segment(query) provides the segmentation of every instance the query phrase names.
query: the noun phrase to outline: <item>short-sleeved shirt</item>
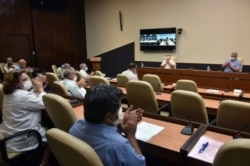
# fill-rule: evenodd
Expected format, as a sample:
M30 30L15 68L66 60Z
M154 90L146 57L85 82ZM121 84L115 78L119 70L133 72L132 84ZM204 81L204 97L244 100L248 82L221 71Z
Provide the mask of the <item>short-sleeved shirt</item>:
M104 124L95 124L86 122L84 119L80 119L70 128L69 133L78 138L84 141L90 145L96 152L104 165L105 166L145 166L145 157L142 155L138 155L128 140L119 133L117 132L117 128L113 126L109 126Z
M233 61L229 59L229 61L228 59L225 63L231 62L229 63L231 63L231 67L232 65L235 69L239 70L241 67L241 62L238 60L237 59ZM234 72L228 65L224 70L224 72Z

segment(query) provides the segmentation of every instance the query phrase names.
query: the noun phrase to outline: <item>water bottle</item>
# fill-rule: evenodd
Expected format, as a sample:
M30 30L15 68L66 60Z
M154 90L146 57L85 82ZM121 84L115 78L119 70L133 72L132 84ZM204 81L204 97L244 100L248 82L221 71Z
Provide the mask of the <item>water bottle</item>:
M207 71L210 71L211 70L208 64L207 69Z
M141 66L143 69L144 65L143 62L141 62Z

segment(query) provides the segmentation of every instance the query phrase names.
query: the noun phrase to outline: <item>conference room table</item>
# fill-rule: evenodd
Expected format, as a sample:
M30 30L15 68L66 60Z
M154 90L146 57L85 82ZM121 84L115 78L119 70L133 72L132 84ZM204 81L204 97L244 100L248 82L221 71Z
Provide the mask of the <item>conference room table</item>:
M194 127L194 132L191 136L187 135L181 134L181 130L189 123L188 121L169 117L162 116L155 114L145 112L142 119L138 124L138 125L143 122L159 126L164 127L164 129L147 141L138 140L141 149L143 153L147 158L148 166L156 164L151 163L151 160L158 161L157 166L170 165L179 165L202 166L211 165L213 164L194 158L186 156L191 150L201 136L207 136L222 142L232 140L232 136L239 131L230 130L213 126L208 126L204 124L193 122L192 123ZM73 109L76 114L78 119L84 118L84 109L82 104L79 105L74 105Z

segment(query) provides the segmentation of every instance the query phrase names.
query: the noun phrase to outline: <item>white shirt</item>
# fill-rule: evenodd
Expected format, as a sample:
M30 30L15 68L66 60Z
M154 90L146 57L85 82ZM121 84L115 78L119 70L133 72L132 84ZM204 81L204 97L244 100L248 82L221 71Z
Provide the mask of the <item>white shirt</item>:
M164 66L164 69L171 69L171 68L170 64L175 66L175 61L174 60L170 58L169 60L169 64L168 65L166 59L163 60L161 64L161 66Z
M122 74L127 76L129 79L130 80L138 80L138 78L137 74L136 74L130 70L129 69L127 70L122 72Z
M45 109L42 97L45 93L45 92L38 94L24 90L20 89L16 89L13 93L8 95L4 95L2 111L3 117L3 121L1 125L0 126L0 130L4 137L8 136L21 131L29 129L34 129L40 132L40 133L43 138L43 140L47 140L45 138L45 130L41 125L41 112L44 108ZM20 144L15 140L13 140L10 146L14 146L10 148L13 149L15 146L15 150L20 151L29 149L30 148L24 145L23 144L23 140ZM15 145L13 145L13 142L15 142ZM18 143L18 147L17 149L17 145Z
M88 79L88 77L89 77L87 72L85 70L81 69L80 72L83 77L83 78Z
M72 95L72 96L77 98L84 99L84 98L86 94L86 90L83 88L78 86L74 80L64 79L63 82L66 87L68 90Z

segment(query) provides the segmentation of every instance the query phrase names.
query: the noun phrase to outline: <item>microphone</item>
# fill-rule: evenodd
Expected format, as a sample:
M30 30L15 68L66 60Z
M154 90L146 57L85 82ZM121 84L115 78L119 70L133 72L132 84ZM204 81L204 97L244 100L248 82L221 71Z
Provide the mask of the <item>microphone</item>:
M160 84L159 83L157 89L156 94L159 95L161 94L160 88Z
M241 136L241 131L249 126L245 125L247 124L244 125L239 129L237 134L233 135L233 139L243 138L242 134Z
M229 92L228 84L227 86L226 84L226 90L225 88L224 92Z
M239 96L240 99L242 99L244 94L244 91L242 90Z
M192 135L194 128L192 124L191 123L190 117L187 115L188 123L181 131L182 134L188 135Z

